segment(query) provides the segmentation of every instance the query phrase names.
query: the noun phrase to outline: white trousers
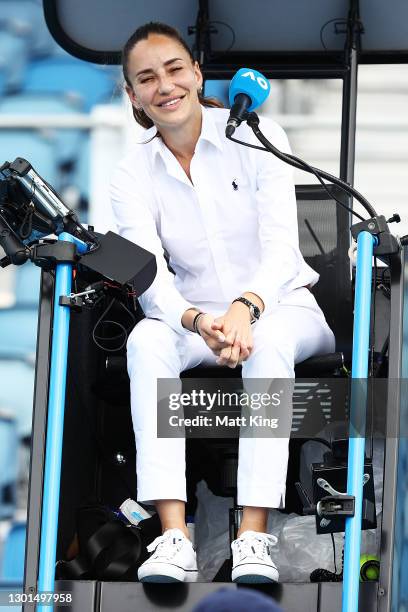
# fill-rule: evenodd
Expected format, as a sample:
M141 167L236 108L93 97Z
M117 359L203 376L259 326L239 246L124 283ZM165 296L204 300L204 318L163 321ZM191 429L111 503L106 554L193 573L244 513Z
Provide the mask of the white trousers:
M157 438L157 378L178 378L182 371L202 364L215 366L216 357L200 336L192 332L185 335L179 334L162 321L147 318L140 321L132 331L128 339L127 350L128 371L131 385L131 406L136 445L137 497L138 501L149 503L159 499L178 499L186 502L185 458L185 438ZM251 379L294 378L294 365L314 355L333 352L335 347L334 336L313 296L307 288L299 288L286 295L273 311L253 325L254 348L249 358L242 365L242 380ZM288 459L288 438L241 437L239 445L237 504L273 508L282 507L284 502Z

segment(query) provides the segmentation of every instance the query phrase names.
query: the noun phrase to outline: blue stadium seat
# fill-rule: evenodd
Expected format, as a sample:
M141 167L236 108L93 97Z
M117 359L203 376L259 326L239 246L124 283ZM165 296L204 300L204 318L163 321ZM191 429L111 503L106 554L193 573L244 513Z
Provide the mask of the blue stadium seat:
M34 355L32 355L31 360L28 361L13 359L8 360L0 359L0 406L5 408L15 417L17 433L20 439L25 438L31 434L34 384Z
M61 53L60 48L49 32L45 22L41 3L30 0L20 0L12 2L8 0L0 0L0 70L3 74L4 80L4 90L8 93L20 91L25 81L27 67L33 58L44 57Z
M22 157L28 160L33 166L46 180L52 184L56 183L57 177L57 170L55 162L55 136L48 132L34 130L30 131L17 129L13 128L0 130L0 140L1 162L8 161L12 161L17 157Z
M6 85L6 76L4 72L0 66L0 97L5 94L4 93Z
M3 94L18 91L20 90L24 79L25 71L28 60L28 52L26 47L26 43L23 37L16 36L11 32L0 30L0 58L1 56L0 73L2 76L3 87L0 94ZM0 4L2 10L3 8Z
M16 494L18 470L18 449L19 439L17 431L17 425L15 417L11 414L0 407L0 520L10 519L14 514L16 503ZM3 402L0 398L0 406L4 406Z
M15 306L18 307L31 308L36 312L38 307L41 269L30 262L28 262L23 265L15 268Z
M34 376L34 363L36 347L40 274L40 269L29 262L15 269L15 304L12 308L0 309L0 381L0 407L12 411L17 420L18 434L22 437L28 436L31 430Z
M0 111L4 114L23 114L40 115L65 114L69 115L78 113L79 109L75 101L71 101L60 94L19 94L19 95L7 97L0 101ZM79 144L82 135L81 130L76 128L64 129L59 129L49 128L44 130L51 134L55 161L59 164L76 157Z
M8 96L0 100L0 109L2 113L9 114L28 114L32 115L66 114L76 113L81 111L80 104L75 100L65 96L61 93L24 93Z
M5 542L3 550L3 554L1 574L1 580L10 581L22 582L23 578L24 568L25 544L26 530L26 524L22 522L15 522L11 527Z
M37 311L33 309L22 309L11 308L7 309L0 309L0 336L1 340L0 349L0 358L6 356L10 359L14 358L23 359L28 355L35 353L36 345Z
M52 57L32 62L28 68L27 75L24 85L24 92L58 94L65 96L72 101L76 101L83 112L88 112L94 105L99 103L110 102L115 93L118 70L108 67L96 66L73 58L63 57Z
M43 174L32 159L27 158L39 173L58 190L69 184L75 184L84 198L89 199L89 131L80 129L64 129L48 130L51 134L53 151L54 169L51 175ZM0 100L0 112L4 114L25 114L29 112L35 115L65 114L69 115L78 113L78 106L75 102L65 98L60 94L38 94L26 93L15 96L11 96Z

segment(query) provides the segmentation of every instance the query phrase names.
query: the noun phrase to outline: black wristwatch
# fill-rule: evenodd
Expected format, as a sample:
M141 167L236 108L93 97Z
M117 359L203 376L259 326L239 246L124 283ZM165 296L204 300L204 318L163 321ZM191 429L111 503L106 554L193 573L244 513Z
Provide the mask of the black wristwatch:
M254 303L247 299L241 296L241 297L236 298L232 303L237 302L241 302L246 305L249 309L251 318L250 321L251 324L255 323L260 318L261 312L260 310Z

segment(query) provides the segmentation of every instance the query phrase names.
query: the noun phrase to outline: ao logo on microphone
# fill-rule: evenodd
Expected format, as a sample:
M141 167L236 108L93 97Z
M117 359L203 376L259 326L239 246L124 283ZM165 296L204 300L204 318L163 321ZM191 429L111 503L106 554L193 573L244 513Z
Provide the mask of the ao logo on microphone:
M267 80L261 75L258 74L257 77L253 71L249 71L241 74L241 78L248 77L253 81L256 81L264 90L268 90L269 88L269 84Z
M263 74L252 68L245 67L238 70L231 81L229 91L229 98L230 106L231 108L236 101L238 95L243 94L249 97L251 102L250 106L245 108L250 112L254 110L262 104L268 96L270 91L270 84Z

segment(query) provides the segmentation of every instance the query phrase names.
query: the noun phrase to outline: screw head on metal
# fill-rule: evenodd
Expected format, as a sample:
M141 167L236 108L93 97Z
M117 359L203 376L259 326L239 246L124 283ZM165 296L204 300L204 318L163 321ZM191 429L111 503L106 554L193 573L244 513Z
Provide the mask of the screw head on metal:
M115 457L116 462L121 465L126 464L126 458L122 453L118 452Z

